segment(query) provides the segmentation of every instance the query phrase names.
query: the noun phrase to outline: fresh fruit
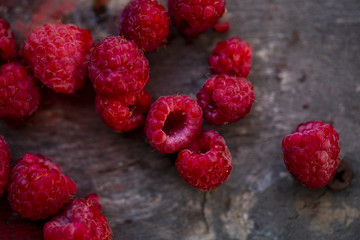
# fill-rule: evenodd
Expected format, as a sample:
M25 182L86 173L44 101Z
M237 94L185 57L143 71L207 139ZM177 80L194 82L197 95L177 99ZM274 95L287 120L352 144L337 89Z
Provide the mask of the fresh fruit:
M10 175L11 153L10 153L8 145L2 136L0 136L0 198L6 189L7 185Z
M14 36L10 28L10 26L8 22L1 18L0 19L0 63L2 59L3 63L4 62L11 60L15 58L17 54L17 47L15 41Z

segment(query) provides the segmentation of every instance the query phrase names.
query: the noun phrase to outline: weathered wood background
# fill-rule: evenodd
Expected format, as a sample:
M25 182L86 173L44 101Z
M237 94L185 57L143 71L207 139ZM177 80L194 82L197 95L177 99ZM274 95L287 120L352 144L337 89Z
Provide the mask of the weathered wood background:
M286 0L227 0L227 11L225 18L231 22L231 31L225 34L209 31L190 43L181 37L173 30L167 46L152 54L147 54L151 68L150 82L146 87L154 99L162 95L181 93L194 97L209 75L207 59L216 43L236 35L251 43L254 51L253 66L249 79L254 85L257 100L250 115L235 124L213 128L219 131L226 140L233 157L234 167L227 182L214 191L202 192L190 187L178 175L173 163L177 155L165 155L154 151L147 143L142 130L127 134L115 133L101 121L94 108L94 93L89 82L85 88L73 96L55 94L43 87L41 108L29 121L26 127L12 127L4 122L0 122L0 132L9 144L14 161L28 152L39 152L56 161L62 168L78 185L77 197L82 197L91 192L97 192L101 197L104 208L104 214L109 220L116 240L155 239L203 240L252 239L256 240L275 239L281 240L324 239L360 239L360 190L359 186L360 154L359 140L360 126L360 0L318 0L308 1ZM339 132L341 141L341 156L346 158L354 173L354 179L349 187L341 191L334 191L327 188L311 190L300 185L287 172L282 160L281 139L294 130L298 124L309 120L321 120L332 123ZM0 16L9 21L20 47L33 27L49 22L72 23L91 31L97 43L108 35L118 35L118 17L128 0L111 0L108 4L108 10L103 16L97 17L92 10L92 0L2 0L0 4ZM4 210L1 214L0 239L10 239L1 236L12 223L22 223L16 216ZM32 227L28 227L35 237L29 239L38 239ZM36 223L37 228L41 230L41 223Z

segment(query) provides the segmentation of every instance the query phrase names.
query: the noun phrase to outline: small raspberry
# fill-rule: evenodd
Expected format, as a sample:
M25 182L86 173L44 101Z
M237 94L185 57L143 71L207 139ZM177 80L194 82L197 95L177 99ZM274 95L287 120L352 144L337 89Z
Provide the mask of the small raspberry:
M15 41L14 36L11 30L8 22L1 18L0 19L0 63L2 59L3 63L4 62L11 60L15 58L17 54L17 47Z
M229 175L232 169L232 160L231 155L226 145L225 140L221 137L219 133L214 130L203 130L201 134L189 149L182 150L179 154L175 164L180 176L189 184L196 188L203 190L203 191L213 189L225 182Z
M144 89L137 93L131 93L117 97L108 97L100 95L96 95L95 105L96 103L96 109L105 123L115 131L122 131L127 132L137 128L144 125L146 116L151 104L151 97L149 93Z
M169 33L169 20L166 11L163 6L159 4L156 0L132 0L129 4L125 9L122 14L121 19L121 26L120 33L126 38L132 40L142 49L147 52L151 52L159 48L166 40Z
M18 160L11 173L8 188L8 199L13 210L19 213L22 217L31 219L32 220L37 220L46 218L57 213L65 203L69 202L77 189L76 184L68 177L63 175L59 166L49 159L40 154L36 154L28 153Z
M150 145L154 147L157 151L164 153L171 153L183 150L185 148L189 147L196 138L201 133L202 115L202 110L195 100L187 96L179 95L174 95L170 96L165 96L161 97L151 105L146 121L145 128L145 132L149 141Z
M73 25L53 24L47 24L43 26L36 28L29 36L24 45L22 53L33 71L36 78L37 78L47 86L53 90L60 93L72 94L79 89L83 87L87 76L87 67L90 55L90 50L93 46L93 40L89 31Z
M38 87L35 83L33 78L27 71L24 66L19 63L6 63L0 67L0 118L16 119L20 119L28 117L34 113L38 108L40 101L40 95Z
M339 155L340 151L339 140L339 135L332 125L318 121L310 121L299 125L293 133L283 138L282 143L282 149L284 157L284 162L289 172L302 184L310 188L319 188L324 186L332 179L336 172L340 161Z
M214 26L214 30L217 32L221 33L228 32L230 29L230 23L229 21L225 21L225 22L218 23L215 25Z
M98 44L96 46L92 52L89 67L89 77L93 84L95 90L97 94L113 96L117 96L133 92L137 92L141 90L149 80L149 64L143 53L133 41L126 40L125 38L117 36L118 37L108 37Z
M0 136L0 198L6 189L10 174L11 154L9 150L8 144L7 144L2 136Z
M204 117L207 122L212 125L221 125L235 122L242 118L250 112L253 103L255 99L255 96L253 90L253 86L243 78L232 76L221 74L223 75L214 75L206 81L206 82L197 94L198 103L202 108L204 112Z
M106 219L101 212L101 205L97 194L89 194L84 201L84 199L77 198L70 204L66 205L60 213L44 225L44 240L62 240L66 239L81 240L111 240L112 231Z
M208 62L214 73L222 74L235 75L241 77L247 77L251 69L252 48L251 48L250 44L237 37L233 37L226 41L222 41L218 43L213 51L212 55L209 59Z
M196 37L210 28L216 24L225 11L225 0L216 0L218 1L210 0L169 0L168 5L169 10L169 14L175 27L183 34L190 37Z

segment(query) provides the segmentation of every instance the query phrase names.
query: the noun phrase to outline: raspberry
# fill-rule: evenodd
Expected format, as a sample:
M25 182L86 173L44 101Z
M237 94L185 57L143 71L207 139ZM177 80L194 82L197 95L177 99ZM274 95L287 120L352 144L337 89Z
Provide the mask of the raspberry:
M151 97L149 93L144 89L137 93L131 93L117 97L105 97L101 95L97 95L95 102L97 111L100 115L104 122L115 131L122 131L127 132L137 128L141 126L145 123L146 114L148 111L151 104Z
M0 197L1 197L7 186L10 174L11 154L9 150L8 144L7 144L2 136L0 136Z
M18 160L11 173L8 188L8 199L13 210L19 213L22 217L37 220L46 218L57 213L65 203L70 201L77 188L75 183L68 177L63 175L59 166L49 159L40 154L36 154L28 153Z
M179 154L175 164L180 176L189 184L196 188L203 190L203 191L213 189L225 182L231 172L232 166L232 162L231 155L226 145L225 140L221 137L219 133L214 130L203 130L201 134L189 149L182 150Z
M241 77L247 77L251 69L252 48L251 48L250 44L237 37L233 37L226 41L222 41L218 43L213 51L212 55L209 59L208 62L214 73L222 74L235 75Z
M2 60L5 62L9 60L11 60L15 58L17 54L17 47L15 41L14 36L11 30L8 22L1 18L0 19L0 61Z
M226 75L222 74L223 75L214 75L206 81L206 82L197 94L198 103L202 108L204 112L204 117L207 122L212 125L221 125L235 122L242 118L250 112L253 103L255 99L255 97L251 83L247 82L244 78Z
M146 121L145 128L145 132L149 141L150 145L154 147L157 151L164 153L171 153L183 150L191 145L192 143L201 132L202 116L202 110L195 100L187 96L179 95L174 95L170 96L164 96L159 98L150 108Z
M221 33L228 32L230 29L230 25L229 21L225 21L225 22L218 23L215 25L214 26L214 30L217 32Z
M126 40L125 38L117 36L118 37L108 37L98 44L96 46L92 52L89 67L89 77L93 84L95 90L97 94L113 96L117 96L133 92L137 92L141 90L149 80L149 64L143 53L133 41Z
M166 11L163 6L159 4L156 0L132 0L129 4L125 9L122 14L121 19L121 26L120 33L126 38L134 41L139 47L145 51L150 52L154 51L162 45L166 40L169 33L169 20Z
M225 10L225 0L216 0L218 1L210 0L169 0L168 5L169 10L169 14L175 27L184 35L190 37L196 37L210 28L217 23L220 17L224 14Z
M56 240L73 239L79 240L83 239L90 240L111 240L111 229L106 219L101 212L101 206L99 200L100 200L97 194L89 194L85 200L80 198L76 199L70 204L64 207L60 213L44 225L44 240Z
M25 58L32 69L36 78L37 78L47 86L53 90L60 93L72 94L84 85L87 75L87 67L89 60L90 50L93 46L93 40L89 31L73 25L53 24L48 24L37 28L31 33L26 41L22 52Z
M318 121L310 121L299 125L293 133L283 138L282 143L282 149L284 157L284 162L289 172L302 184L310 188L319 188L324 186L332 179L336 172L340 161L339 154L340 150L339 141L339 135L332 125Z
M28 73L24 66L19 63L6 63L0 67L0 118L16 119L20 119L28 117L33 114L38 108L40 101L40 95L38 87L35 83L32 76Z

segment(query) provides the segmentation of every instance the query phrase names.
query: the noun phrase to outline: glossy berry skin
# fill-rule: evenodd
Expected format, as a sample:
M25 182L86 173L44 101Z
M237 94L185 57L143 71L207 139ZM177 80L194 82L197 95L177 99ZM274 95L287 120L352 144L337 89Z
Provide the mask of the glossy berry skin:
M197 94L198 103L202 108L206 122L212 125L221 125L235 122L244 117L251 111L252 105L255 99L255 95L251 84L243 78L221 74L222 75L214 75L209 78Z
M40 100L40 95L38 86L36 85L32 76L26 69L24 66L19 63L14 62L5 64L0 67L0 118L15 119L20 119L25 118L30 116L37 111Z
M8 181L10 176L11 162L11 153L10 153L8 145L2 136L0 136L0 198L6 189Z
M15 58L17 54L17 47L15 41L14 36L10 28L10 26L8 22L1 18L0 19L0 62L5 62L11 60Z
M132 0L124 10L121 17L121 21L120 34L126 38L133 41L137 44L139 48L147 52L151 52L159 48L166 40L168 36L169 32L169 19L166 11L163 6L159 4L156 0Z
M89 67L89 77L93 84L95 90L97 94L112 96L118 96L129 93L139 92L149 80L149 64L142 51L138 47L135 42L131 41L119 36L115 37L108 37L96 45L92 52Z
M55 24L47 24L43 26L36 28L29 36L23 47L22 54L34 73L34 76L47 86L56 92L68 94L72 94L83 86L87 77L87 66L89 62L90 50L93 46L93 40L89 31L73 25Z
M112 231L106 219L101 212L100 197L94 193L89 195L84 199L77 198L69 204L65 206L60 213L44 225L44 240L111 240Z
M158 151L164 153L171 153L183 150L185 148L189 147L201 132L202 116L202 110L195 100L187 96L181 95L173 95L169 96L165 96L161 97L151 105L151 107L146 119L145 130L149 143Z
M175 164L180 176L189 184L194 187L203 190L203 191L213 189L225 182L229 175L232 169L232 160L231 155L226 145L225 140L221 137L219 133L214 130L203 130L200 136L193 143L189 149L182 150L179 154Z
M16 164L12 169L8 187L8 199L13 210L17 212L24 218L28 218L33 221L46 218L57 213L61 209L63 205L71 200L72 196L77 190L76 184L68 177L63 175L59 166L49 159L40 154L36 154L28 153L18 160Z
M169 0L168 2L169 14L171 18L173 25L184 35L190 37L196 37L210 28L216 24L225 11L225 0Z
M220 74L224 74L233 75L246 78L249 74L251 69L252 49L251 45L245 41L237 37L233 37L228 40L219 42L214 49L212 55L208 61L211 68L214 73Z
M282 149L284 158L284 162L288 170L301 184L314 189L322 187L328 184L335 174L340 161L339 154L340 150L339 141L339 135L332 125L319 121L310 121L299 125L293 133L283 138L282 143Z
M127 132L135 129L145 124L146 115L149 110L151 103L151 97L149 93L144 89L137 93L131 93L127 94L117 97L110 97L99 95L97 95L95 100L96 110L104 122L115 131L120 131Z

